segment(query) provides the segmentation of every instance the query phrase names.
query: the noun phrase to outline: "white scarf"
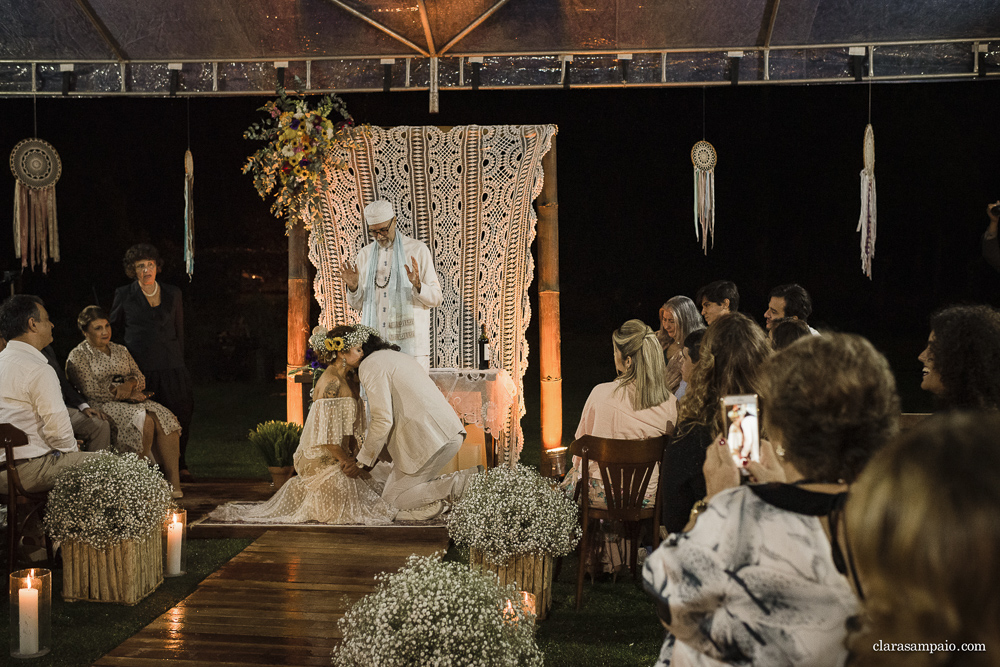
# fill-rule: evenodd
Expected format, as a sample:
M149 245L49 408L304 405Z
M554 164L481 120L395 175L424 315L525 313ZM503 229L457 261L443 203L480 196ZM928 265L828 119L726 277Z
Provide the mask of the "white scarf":
M412 356L414 352L415 332L412 297L412 285L405 273L406 264L403 250L402 235L397 228L392 250L393 254L390 266L390 274L388 286L389 308L386 331L380 331L377 302L377 293L381 290L375 285L379 246L377 242L369 260L367 274L365 280L365 297L362 309L362 324L379 331L386 340L400 346L401 351Z

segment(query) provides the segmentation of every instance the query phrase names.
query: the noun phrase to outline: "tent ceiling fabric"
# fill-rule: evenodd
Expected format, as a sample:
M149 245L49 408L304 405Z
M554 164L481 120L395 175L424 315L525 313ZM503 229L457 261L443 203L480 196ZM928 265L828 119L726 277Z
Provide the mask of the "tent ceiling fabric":
M177 94L244 94L274 90L274 61L289 61L289 72L310 79L310 89L381 90L385 82L381 59L397 59L388 83L394 88L429 88L436 58L438 87L470 87L470 57L484 57L478 77L482 86L558 86L564 82L562 55L574 55L572 85L694 85L730 83L729 51L745 51L739 66L739 83L851 79L848 46L876 46L872 72L875 78L910 78L976 75L980 63L972 49L981 41L990 71L1000 63L1000 4L995 0L735 0L561 0L174 0L170 2L136 2L132 0L0 0L0 94L60 93L89 94L169 94L168 62L184 63L174 87ZM58 64L76 63L72 86L64 86ZM621 66L621 53L633 54L628 67Z

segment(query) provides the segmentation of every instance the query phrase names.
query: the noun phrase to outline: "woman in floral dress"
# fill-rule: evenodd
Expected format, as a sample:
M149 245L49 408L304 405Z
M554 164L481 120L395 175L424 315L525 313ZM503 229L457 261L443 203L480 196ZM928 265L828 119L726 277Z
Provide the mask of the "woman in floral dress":
M181 497L178 461L181 426L172 412L156 401L150 400L144 392L145 379L134 359L124 346L111 342L111 329L106 312L98 306L88 306L79 314L77 323L85 338L68 356L66 370L69 379L93 406L103 411L110 417L113 427L113 449L119 452L135 452L155 461L163 468L168 482L172 485L174 498Z

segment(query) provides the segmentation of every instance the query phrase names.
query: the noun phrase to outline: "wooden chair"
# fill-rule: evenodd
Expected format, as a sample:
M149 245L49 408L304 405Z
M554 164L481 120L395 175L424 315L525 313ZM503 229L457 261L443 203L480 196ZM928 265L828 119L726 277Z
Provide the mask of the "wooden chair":
M626 525L631 542L628 556L633 578L638 579L637 557L640 522L652 518L654 545L659 546L659 535L661 495L658 487L653 508L643 508L643 500L656 464L661 462L666 441L662 436L643 440L625 440L583 436L570 444L569 453L582 458L583 475L577 486L576 496L581 507L583 532L580 544L580 560L578 570L576 609L580 609L590 536L590 521L599 519L619 521ZM592 461L598 463L607 502L607 508L592 507L589 494L589 465Z
M28 444L27 434L8 423L0 423L0 440L3 444L5 455L5 468L7 475L7 487L6 491L8 548L7 575L16 570L20 541L24 527L34 514L41 518L49 492L27 492L22 485L15 464L14 448ZM46 553L49 565L53 562L52 543L46 534L45 541ZM20 515L22 509L24 510L23 519Z

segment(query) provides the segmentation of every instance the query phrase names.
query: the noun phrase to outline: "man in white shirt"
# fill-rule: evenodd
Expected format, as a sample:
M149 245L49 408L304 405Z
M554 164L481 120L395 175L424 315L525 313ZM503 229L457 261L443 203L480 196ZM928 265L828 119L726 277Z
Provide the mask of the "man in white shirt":
M359 470L371 470L384 447L392 457L392 471L385 482L382 499L401 510L396 519L429 519L445 511L444 500L457 500L463 494L471 476L479 472L477 467L439 476L440 471L456 456L467 433L445 397L415 360L373 334L362 345L364 354L359 363L359 378L368 396L371 419L355 463L344 467L345 473L354 478Z
M59 472L79 463L91 454L79 451L57 376L41 351L52 342L52 323L41 299L30 295L13 295L0 308L0 335L9 342L0 355L0 422L12 424L27 434L28 444L14 449L15 462L21 482L27 491L43 491L51 489ZM5 490L7 482L5 471L0 471L0 489ZM0 462L6 456L0 450Z
M364 213L368 229L375 239L359 251L356 264L344 261L341 268L341 274L348 289L347 295L350 305L361 313L363 324L376 330L382 338L400 346L401 351L414 357L426 372L430 367L430 309L442 303L443 295L430 250L423 242L404 235L397 228L397 221L391 202L380 200L365 206Z

